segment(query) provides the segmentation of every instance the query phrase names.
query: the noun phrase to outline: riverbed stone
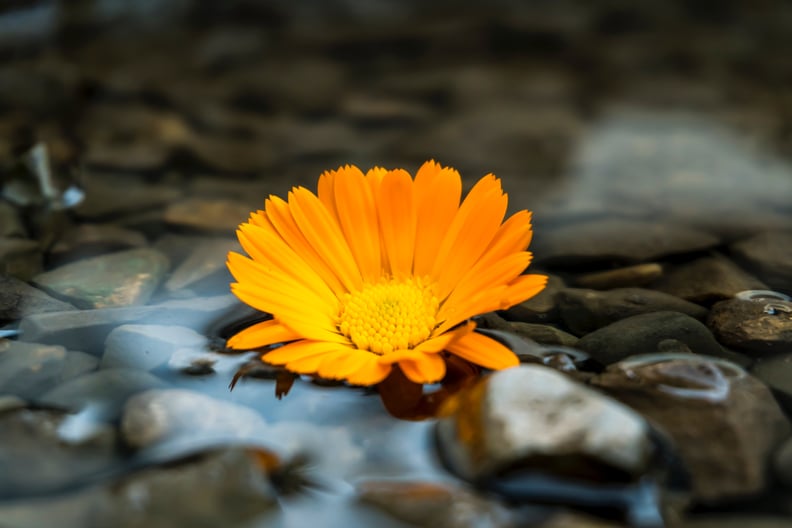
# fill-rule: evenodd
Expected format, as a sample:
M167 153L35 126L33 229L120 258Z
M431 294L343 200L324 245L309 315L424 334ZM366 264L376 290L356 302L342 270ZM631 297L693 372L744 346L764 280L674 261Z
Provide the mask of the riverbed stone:
M759 234L732 244L730 248L735 257L745 264L747 268L753 271L772 288L782 290L788 293L792 293L792 231L772 231Z
M0 238L0 275L7 275L15 277L22 280L28 280L40 272L42 268L43 258L39 243L33 240L18 238Z
M739 292L747 290L763 290L768 289L760 280L746 272L730 260L721 255L714 255L700 258L668 269L664 277L653 284L652 288L692 302L708 305L718 301L731 298Z
M548 281L544 289L533 297L506 310L499 312L506 320L533 323L553 323L558 321L558 313L556 297L558 291L566 287L564 280L556 275L548 274Z
M661 277L664 272L663 266L655 262L650 262L608 270L585 273L577 276L574 282L577 287L601 290L607 290L616 288L639 287L647 285Z
M567 288L560 291L557 296L560 316L565 326L578 335L583 335L623 319L640 314L663 311L679 312L697 319L705 319L708 310L700 306L661 292L638 288L621 288L605 291L589 289Z
M586 335L578 341L577 347L591 354L593 358L606 365L614 363L632 355L662 351L663 343L672 340L682 343L693 353L719 357L723 354L723 349L704 324L690 316L679 312L659 311L629 317L610 324Z
M780 405L792 416L792 350L775 354L763 355L752 365L750 370L753 375L767 385L773 392Z
M30 315L41 313L77 310L73 305L54 298L42 291L14 277L7 275L0 275L0 322L17 320Z
M707 323L721 343L757 355L792 351L792 302L733 299L714 304Z
M137 231L112 224L86 224L78 225L66 231L55 243L50 250L50 258L58 260L75 260L75 258L90 256L145 246L147 241L144 235Z
M634 357L612 365L605 372L591 379L592 385L633 408L657 424L671 436L683 461L691 472L694 496L697 501L708 504L723 503L735 498L753 496L763 491L768 484L767 465L775 448L790 432L790 423L765 385L736 365L727 361L687 354L653 354Z
M537 324L522 322L511 322L509 325L511 331L521 337L529 339L539 344L554 345L558 345L568 347L574 347L578 340L577 337L552 325L546 324Z
M214 232L225 233L234 232L240 223L246 221L250 213L250 209L247 204L227 199L214 199L193 197L178 201L171 204L166 208L164 217L166 222L173 226L192 229L205 232Z
M167 363L177 348L184 347L204 348L208 343L208 339L191 328L173 325L146 325L128 324L117 327L109 333L105 342L105 349L101 364L101 368L116 368L127 367L150 371Z
M153 249L141 248L97 256L67 264L36 276L33 281L41 287L67 299L82 308L106 308L146 304L168 271L169 265L167 258Z
M189 287L221 271L226 282L230 283L232 279L227 270L226 264L227 254L231 251L240 251L241 247L235 239L215 237L196 240L188 255L173 271L170 276L164 284L165 291L173 291Z

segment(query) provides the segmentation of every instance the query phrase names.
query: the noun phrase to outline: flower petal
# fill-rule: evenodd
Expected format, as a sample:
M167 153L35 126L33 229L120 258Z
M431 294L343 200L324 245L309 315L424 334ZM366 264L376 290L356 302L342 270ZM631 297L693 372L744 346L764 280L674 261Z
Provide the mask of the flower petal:
M414 270L415 275L419 277L428 276L431 272L439 249L451 223L459 208L462 189L461 177L456 170L442 167L434 161L428 161L421 166L416 175L414 185L416 205L417 226L415 243Z
M358 385L369 386L379 383L389 375L392 369L391 365L384 365L379 363L377 356L373 354L368 354L372 357L366 359L360 368L349 374L346 378L349 383L353 385Z
M515 366L519 364L519 360L515 354L509 349L495 340L476 332L473 332L453 342L447 347L447 351L457 356L470 362L489 369L498 370Z
M252 349L283 342L292 341L302 337L295 332L273 319L261 322L244 329L233 336L227 342L227 347L234 349Z
M440 381L445 376L446 370L446 365L444 359L439 354L423 354L421 358L410 360L406 360L399 362L399 366L408 379L416 383L434 383Z
M362 172L356 167L346 167L344 171L336 175L334 193L341 228L358 265L364 281L369 282L376 282L382 275L382 265L381 246L375 197Z
M351 347L325 341L305 340L293 342L263 354L261 358L265 362L276 365L281 365L307 358L332 353L350 351Z
M377 201L382 239L386 249L386 255L391 276L400 278L412 275L416 230L416 215L413 194L413 182L409 174L401 169L386 172L378 189Z
M328 356L322 363L319 368L318 373L321 377L329 379L345 379L351 374L360 370L376 358L376 355L366 351L350 349L344 356Z

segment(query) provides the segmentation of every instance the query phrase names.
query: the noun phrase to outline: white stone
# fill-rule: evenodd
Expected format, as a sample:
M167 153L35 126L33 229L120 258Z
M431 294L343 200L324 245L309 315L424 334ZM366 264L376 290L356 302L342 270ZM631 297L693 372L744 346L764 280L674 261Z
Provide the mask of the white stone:
M203 348L208 342L206 337L189 328L180 326L154 325L142 325L128 324L119 327L110 332L105 342L105 349L100 368L132 367L142 370L152 370L168 362L176 349L185 347L196 348Z

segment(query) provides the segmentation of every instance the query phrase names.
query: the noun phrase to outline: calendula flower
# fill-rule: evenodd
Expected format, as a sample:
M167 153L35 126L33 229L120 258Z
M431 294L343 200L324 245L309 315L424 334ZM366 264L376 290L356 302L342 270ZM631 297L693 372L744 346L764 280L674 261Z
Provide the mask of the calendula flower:
M245 303L274 317L233 335L227 346L236 349L252 349L283 344L262 354L262 360L296 372L368 386L381 382L397 364L407 378L419 384L440 381L446 372L445 354L452 354L488 369L502 369L519 364L512 350L475 331L472 316L512 306L533 296L545 286L546 276L522 274L532 257L526 250L532 235L529 211L519 211L503 223L508 201L497 178L489 174L477 182L460 205L462 184L459 172L430 161L419 169L414 180L406 170L373 168L364 175L357 167L348 165L320 175L317 194L298 186L288 194L288 202L274 195L236 231L247 256L230 252L227 265L237 282L231 285L233 293Z

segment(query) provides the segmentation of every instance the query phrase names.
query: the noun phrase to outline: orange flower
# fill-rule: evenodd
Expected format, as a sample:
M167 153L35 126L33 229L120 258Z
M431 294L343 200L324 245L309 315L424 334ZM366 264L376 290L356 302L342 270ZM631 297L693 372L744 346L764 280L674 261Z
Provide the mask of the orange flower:
M302 187L293 188L286 201L270 195L264 210L252 213L248 222L241 224L236 234L250 258L231 252L227 264L237 282L231 285L234 294L252 307L272 314L274 319L248 327L227 341L231 349L253 349L279 343L287 343L263 354L262 360L301 374L313 374L358 385L373 385L385 379L396 363L411 381L432 384L445 376L444 351L491 370L517 366L518 360L510 349L475 331L471 316L508 307L528 299L543 289L547 277L522 274L532 258L526 250L532 235L529 211L519 211L503 223L508 201L497 178L490 174L479 180L460 205L462 183L458 172L429 160L419 169L414 180L405 170L373 168L365 175L355 166L345 166L320 176L317 195Z

